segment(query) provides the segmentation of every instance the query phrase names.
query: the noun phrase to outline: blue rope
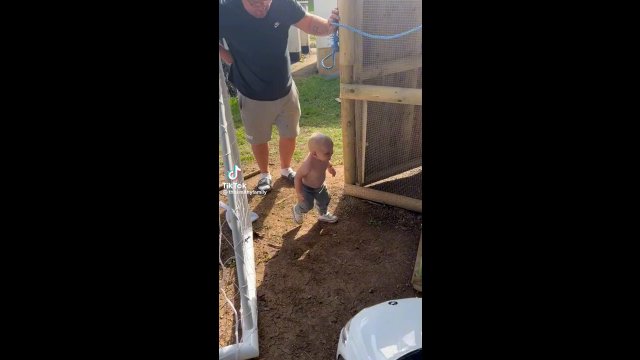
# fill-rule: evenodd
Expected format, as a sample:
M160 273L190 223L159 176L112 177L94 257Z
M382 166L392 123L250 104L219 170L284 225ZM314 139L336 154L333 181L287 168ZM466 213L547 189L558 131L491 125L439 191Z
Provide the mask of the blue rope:
M321 60L321 64L324 69L329 70L333 68L335 64L335 54L339 52L339 26L344 28L360 35L364 37L381 40L389 40L396 39L420 30L422 29L422 24L414 28L398 34L390 35L380 35L370 34L358 29L345 24L337 23L333 23L331 24L337 26L335 33L331 35L332 45L332 53L328 55L328 56ZM333 64L329 67L325 66L324 61L331 56Z
M357 29L345 24L335 23L331 23L339 27L343 27L348 30L369 38L381 40L389 40L398 38L412 33L418 31L422 29L422 24L414 28L398 34L392 35L380 35L370 34L358 29Z

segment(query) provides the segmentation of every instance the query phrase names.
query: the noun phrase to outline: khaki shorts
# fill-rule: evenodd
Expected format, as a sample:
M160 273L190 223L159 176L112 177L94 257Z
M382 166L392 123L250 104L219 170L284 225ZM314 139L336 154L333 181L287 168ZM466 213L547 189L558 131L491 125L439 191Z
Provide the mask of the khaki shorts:
M260 101L251 99L244 96L238 91L238 100L242 120L245 130L247 141L252 144L264 144L271 140L272 126L277 125L280 138L295 138L300 134L299 121L301 113L297 88L294 81L288 95L280 99L272 101Z

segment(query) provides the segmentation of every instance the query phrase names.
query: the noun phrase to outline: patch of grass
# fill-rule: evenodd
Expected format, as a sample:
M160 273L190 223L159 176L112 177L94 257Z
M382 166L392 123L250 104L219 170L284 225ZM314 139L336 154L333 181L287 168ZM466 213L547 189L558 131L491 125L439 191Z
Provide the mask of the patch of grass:
M332 138L334 143L334 154L331 162L336 165L343 164L342 134L340 120L340 104L335 99L339 97L339 78L327 80L317 75L295 81L299 90L300 103L302 112L300 122L301 132L296 142L296 149L293 156L294 163L300 162L306 155L308 151L307 144L308 138L315 132L320 132ZM257 169L250 145L246 140L245 134L240 115L237 97L232 97L230 103L237 139L241 163L245 166L250 163ZM272 139L270 143L270 162L279 165L278 144L278 136L277 126L272 127ZM222 166L222 159L220 158L220 166Z

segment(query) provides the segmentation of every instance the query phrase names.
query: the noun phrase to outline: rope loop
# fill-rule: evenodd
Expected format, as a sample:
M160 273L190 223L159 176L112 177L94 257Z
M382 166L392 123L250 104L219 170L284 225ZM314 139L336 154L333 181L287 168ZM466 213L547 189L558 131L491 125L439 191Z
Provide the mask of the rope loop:
M388 35L380 35L370 34L358 29L345 24L337 23L331 23L337 27L335 33L331 35L332 43L332 52L321 60L321 66L327 70L331 70L335 65L335 55L339 50L339 28L342 27L353 32L358 34L364 37L381 40L389 40L396 39L414 32L422 30L422 24L414 28L398 34ZM326 66L325 62L330 56L332 59L332 63L330 67Z

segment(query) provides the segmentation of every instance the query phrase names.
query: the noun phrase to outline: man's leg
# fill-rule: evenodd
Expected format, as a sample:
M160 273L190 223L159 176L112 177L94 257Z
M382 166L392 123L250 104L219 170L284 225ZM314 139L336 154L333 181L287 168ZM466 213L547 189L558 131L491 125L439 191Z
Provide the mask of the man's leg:
M291 162L295 148L296 142L296 137L290 138L283 138L281 137L279 141L279 145L280 165L281 169L287 169L291 166Z
M272 180L271 176L269 172L269 145L267 141L266 143L256 144L251 145L253 153L260 170L260 177L256 188L258 190L267 192L271 190L271 184Z
M297 88L293 82L292 88L288 96L285 98L282 110L275 122L278 127L280 139L279 142L279 148L281 175L292 182L296 173L291 168L291 161L295 150L296 138L300 134L299 121L301 114Z
M252 151L256 160L258 164L259 169L261 173L269 173L269 143L264 143L262 144L251 144Z
M273 103L255 101L245 97L240 93L238 93L239 106L247 140L251 145L252 151L261 173L257 186L258 190L267 192L271 190L271 184L272 180L269 171L269 142L271 138L271 129L279 110L279 106L273 106Z

